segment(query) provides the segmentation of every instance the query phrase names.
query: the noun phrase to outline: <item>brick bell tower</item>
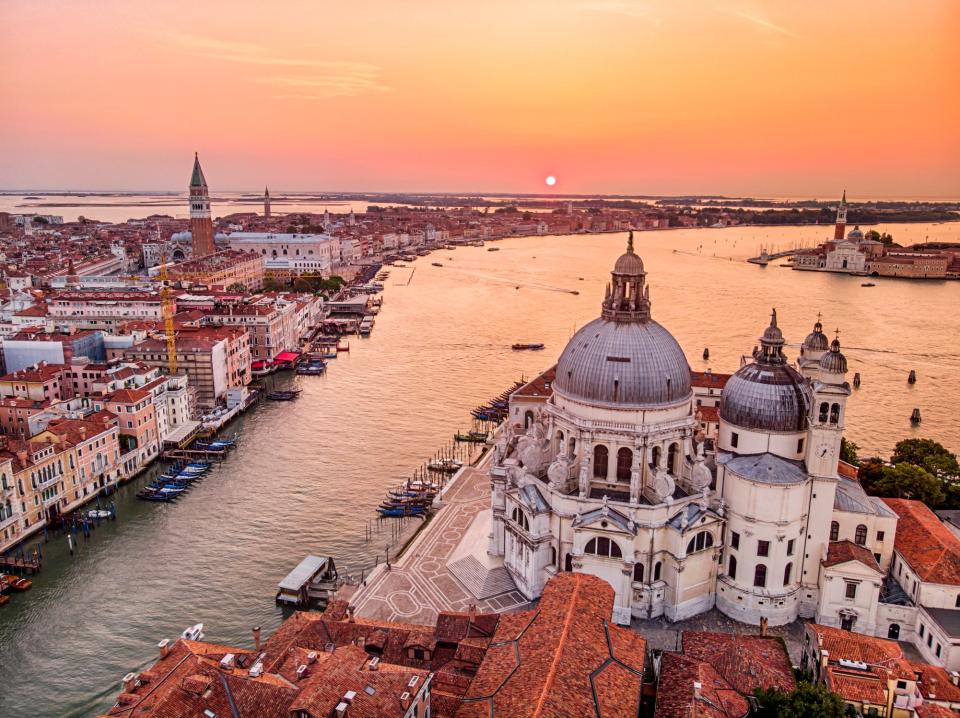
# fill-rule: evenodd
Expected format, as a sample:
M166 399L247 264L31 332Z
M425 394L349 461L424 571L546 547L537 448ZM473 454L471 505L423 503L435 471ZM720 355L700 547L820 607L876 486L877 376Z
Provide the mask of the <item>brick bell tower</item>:
M195 160L189 189L190 199L190 226L192 238L192 258L195 259L215 253L214 237L208 187L197 156L195 152Z
M844 189L842 198L837 210L834 239L839 240L843 239L845 235L845 229L847 221L847 209L846 194Z

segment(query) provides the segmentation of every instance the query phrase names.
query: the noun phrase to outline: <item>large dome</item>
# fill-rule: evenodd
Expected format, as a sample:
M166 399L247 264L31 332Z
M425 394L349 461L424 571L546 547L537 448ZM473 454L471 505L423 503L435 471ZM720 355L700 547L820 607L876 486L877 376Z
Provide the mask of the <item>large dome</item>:
M756 355L753 362L742 367L728 380L721 395L720 418L725 422L747 429L776 432L797 432L807 429L808 414L812 399L811 389L806 379L786 363L782 350L784 340L776 322L776 314L774 310L770 325L761 338L762 349Z
M627 323L598 318L580 329L569 342L559 359L553 388L567 397L588 403L621 407L656 407L670 405L689 399L691 394L690 369L682 349L674 338L663 326L652 320Z

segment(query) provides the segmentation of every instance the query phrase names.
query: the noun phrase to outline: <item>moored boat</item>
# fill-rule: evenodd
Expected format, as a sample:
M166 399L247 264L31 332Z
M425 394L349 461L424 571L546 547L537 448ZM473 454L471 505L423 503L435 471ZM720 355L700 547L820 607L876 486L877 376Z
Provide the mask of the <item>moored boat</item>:
M515 343L510 347L514 350L540 350L545 348L545 344L541 343Z
M0 575L0 581L2 581L8 586L14 590L19 591L24 591L29 590L32 586L32 581L12 574L7 574L3 575Z

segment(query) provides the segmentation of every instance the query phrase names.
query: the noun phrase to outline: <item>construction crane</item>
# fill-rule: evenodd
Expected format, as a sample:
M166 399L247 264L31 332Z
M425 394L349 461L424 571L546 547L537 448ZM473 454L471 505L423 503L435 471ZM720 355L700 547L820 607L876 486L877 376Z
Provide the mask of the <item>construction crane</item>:
M169 284L166 259L163 255L160 272L161 286L161 305L165 331L168 372L171 376L177 374L176 342L173 317L174 313L174 302Z

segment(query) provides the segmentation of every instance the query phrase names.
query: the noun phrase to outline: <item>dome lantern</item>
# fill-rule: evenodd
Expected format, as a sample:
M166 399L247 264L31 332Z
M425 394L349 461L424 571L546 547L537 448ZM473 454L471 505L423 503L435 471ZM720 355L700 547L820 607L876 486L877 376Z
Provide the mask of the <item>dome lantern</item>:
M602 317L618 323L643 322L650 320L649 288L645 286L645 272L642 259L635 253L633 243L633 231L629 232L626 252L618 258L611 273L612 279L602 306Z

